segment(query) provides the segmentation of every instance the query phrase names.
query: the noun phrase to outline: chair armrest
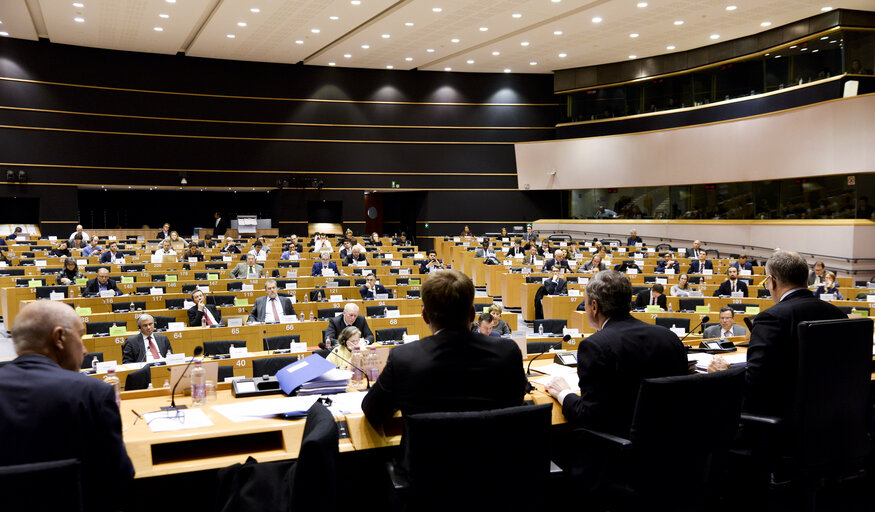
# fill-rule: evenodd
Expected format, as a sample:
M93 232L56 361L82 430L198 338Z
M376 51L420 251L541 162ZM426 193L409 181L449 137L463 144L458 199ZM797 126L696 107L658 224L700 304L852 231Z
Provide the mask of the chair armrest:
M752 423L771 426L780 426L782 423L782 419L777 417L770 416L758 415L746 413L742 413L740 416L742 423Z
M387 472L394 490L399 491L407 490L410 486L409 482L406 477L399 474L396 470L393 460L386 463Z
M602 441L616 445L622 450L631 449L632 443L630 440L599 431L583 428L578 428L574 431L586 436L590 436L595 438L600 441Z

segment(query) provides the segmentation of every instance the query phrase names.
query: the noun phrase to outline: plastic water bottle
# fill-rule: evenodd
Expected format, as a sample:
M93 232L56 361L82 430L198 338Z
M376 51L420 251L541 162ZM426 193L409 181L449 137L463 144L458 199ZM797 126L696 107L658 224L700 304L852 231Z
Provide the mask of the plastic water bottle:
M98 358L95 356L94 356L91 363L92 369L95 373L97 370L97 366L99 362Z
M202 365L201 360L197 359L191 372L191 388L192 406L201 406L206 404L206 372Z
M386 317L388 316L388 309L389 308L385 307L384 308L383 316Z
M309 321L314 321L314 314L312 310L311 309L309 317Z
M321 302L323 297L321 291L318 291L317 294L317 301Z
M326 338L324 343L325 349L332 349L333 345L332 340L331 342L330 336L326 335Z
M129 310L130 312L134 312L136 310L136 306L134 302L131 302L129 306Z
M114 391L115 399L117 405L120 409L121 396L120 398L120 381L118 377L115 372L115 368L110 368L112 369L108 369L106 377L104 377L104 382L112 386Z
M671 303L669 303L668 306L668 312L673 312L673 308Z
M540 323L538 331L540 337L544 335L544 331L543 324L541 324Z
M360 347L356 346L353 351L351 360L352 366L351 370L352 370L351 384L354 389L359 390L364 387L364 376L360 368L362 368L363 358Z
M379 363L379 357L376 350L376 346L369 346L368 350L366 366L364 368L367 372L368 377L372 383L376 381L379 376L380 372Z

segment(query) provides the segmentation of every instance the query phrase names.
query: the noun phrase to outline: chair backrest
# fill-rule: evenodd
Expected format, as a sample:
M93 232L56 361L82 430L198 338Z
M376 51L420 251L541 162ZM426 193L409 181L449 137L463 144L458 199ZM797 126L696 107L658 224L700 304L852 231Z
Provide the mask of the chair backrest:
M309 291L310 301L327 300L326 290L322 289L318 289Z
M758 289L757 290L757 297L760 298L767 298L771 296L771 292L769 290L760 288Z
M50 298L50 293L62 293L65 298L68 297L68 290L67 286L40 286L35 289L35 299L46 299Z
M225 379L233 377L233 373L234 367L226 365L220 365L218 368L218 374L217 376L218 382L224 382Z
M166 274L152 274L150 279L154 282L165 282L166 278Z
M539 326L543 325L544 333L561 334L563 329L567 324L567 320L563 319L541 319L539 320L534 320L533 328L535 333L539 333Z
M179 298L174 298L170 299L165 299L165 308L170 309L181 309L184 305L185 299Z
M207 277L208 273L206 272L195 272L194 275L194 279L197 280L207 280Z
M207 304L211 303L217 306L233 306L235 301L235 295L212 295L208 297ZM208 300L212 297L212 301Z
M209 270L214 270L227 269L228 267L228 263L224 262L220 263L205 263L205 268Z
M382 341L393 341L402 340L404 334L407 334L407 327L402 327L400 328L396 328L378 329L374 331L375 337L375 341L379 342Z
M337 471L339 455L338 445L339 437L338 430L334 417L328 409L318 401L309 408L297 462L291 472L291 510L336 510L338 501Z
M86 334L108 334L111 326L122 326L127 325L122 321L118 322L90 322L86 324Z
M81 367L83 369L91 368L94 357L95 358L96 356L99 362L104 362L104 357L103 352L90 352L85 355Z
M112 303L112 311L115 312L120 310L129 311L131 303L127 302L123 302L119 303ZM146 301L134 301L133 303L136 309L145 310L146 308Z
M317 310L317 315L320 320L325 319L333 319L336 315L336 313L343 311L343 308L321 308Z
M387 305L389 306L366 306L366 316L369 317L379 315L383 315L384 310L398 310L398 306Z
M660 316L655 319L655 324L668 328L675 327L680 328L684 328L688 333L690 328L690 319L686 318L670 317L664 317Z
M798 329L799 355L794 416L791 420L795 437L798 458L803 470L814 470L838 466L843 462L865 458L869 450L868 436L871 414L868 400L871 382L873 320L868 318L800 322Z
M0 467L0 494L3 498L4 510L56 511L82 511L84 507L82 492L80 463L76 458L56 461L42 462ZM51 492L47 492L46 482L51 482Z
M682 311L695 311L696 306L704 306L705 302L704 298L679 298L679 309Z
M198 288L199 285L195 284L184 284L182 287L182 292L188 294L189 294ZM197 279L197 275L195 278Z
M161 293L166 293L166 287L146 286L138 286L137 288L136 286L137 293L143 293L147 294L151 293L151 289L154 288L158 288L163 292Z
M537 353L545 352L555 345L555 343L548 342L544 341L538 342L526 342L526 350L528 354L539 354Z
M263 350L267 351L274 350L289 349L292 342L296 343L300 342L300 335L283 335L281 336L276 336L263 338Z
M16 284L19 285L28 286L31 281L38 281L41 283L40 286L46 286L46 278L27 277L29 278L24 278L16 279Z
M145 265L141 264L127 264L120 267L122 272L141 272L145 270Z
M224 340L220 341L204 341L204 355L207 356L229 354L230 350L229 350L232 345L237 348L242 347L246 347L246 340Z
M286 366L297 361L299 357L295 356L283 356L279 357L272 357L256 359L252 360L253 376L256 378L260 377L264 375L273 376L280 370Z
M345 279L339 278L334 280L337 284L337 286L342 287L350 286L350 279Z
M727 304L737 313L744 313L747 307L759 307L759 304L753 303L735 303L731 304Z
M240 291L242 290L243 282L241 281L234 281L236 282L231 282L227 283L227 291Z
M129 391L134 390L147 389L152 380L151 373L151 368L152 364L150 363L135 371L128 374L125 380L124 390Z
M408 297L420 297L421 290L417 289L415 290L407 290L406 295Z
M155 330L167 330L169 322L175 322L177 318L169 316L154 316Z

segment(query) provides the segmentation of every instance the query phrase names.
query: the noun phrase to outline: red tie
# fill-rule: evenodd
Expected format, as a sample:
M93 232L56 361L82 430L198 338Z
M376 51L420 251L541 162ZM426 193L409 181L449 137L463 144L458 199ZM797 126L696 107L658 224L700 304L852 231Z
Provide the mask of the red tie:
M207 325L208 326L214 325L213 324L213 323L210 319L208 311L205 306L204 310L203 317Z
M153 359L160 359L160 356L156 346L151 336L148 336L147 339Z
M273 311L274 319L275 323L280 321L280 317L277 310L276 305L276 299L271 299L271 303Z

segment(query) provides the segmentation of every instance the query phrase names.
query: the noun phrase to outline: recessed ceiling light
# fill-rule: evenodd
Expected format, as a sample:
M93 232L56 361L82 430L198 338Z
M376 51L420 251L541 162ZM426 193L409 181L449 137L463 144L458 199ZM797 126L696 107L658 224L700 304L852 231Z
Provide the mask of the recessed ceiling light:
M829 6L826 6L821 8L821 11L826 12L832 10L833 8Z
M460 41L460 39L456 38L451 39L451 42L454 43L459 43Z
M593 17L591 21L593 22L591 23L600 23L603 21L601 17Z
M415 25L414 24L413 22L405 22L405 26L411 27Z
M445 66L444 71L452 71L452 68L450 67L446 67Z
M834 40L830 40L829 43L832 44L836 43L838 41Z
M633 59L637 58L637 56L633 54L628 56L629 59Z
M82 23L86 20L85 19L81 17L75 17L74 20L75 22Z
M392 65L388 65L387 64L386 69L390 69L390 70L394 68L394 66Z
M635 38L639 37L639 34L637 33L633 33L629 34L630 39L631 38Z
M435 51L434 49L430 48L426 50L429 53L434 53Z
M246 27L247 25L247 23L245 22L238 22L237 25L239 27Z
M812 53L816 53L820 50L819 49L816 49L812 50Z
M413 58L411 57L406 57L405 60L406 61L411 62L409 61L413 61Z
M339 20L339 17L337 16L329 16L329 19L333 21Z
M391 37L391 35L389 34L382 34L381 38L387 39Z
M484 32L489 30L488 27L479 27L479 30L482 32Z
M648 3L646 2L638 2L636 7L643 8L648 6Z
M520 13L514 13L513 12L512 17L518 19L522 17L522 14Z
M500 54L500 52L498 51L493 51L492 54L494 56L499 56Z
M299 45L305 44L304 43L304 41L302 40L296 40L295 43Z
M530 43L528 41L524 41L520 43L522 47L523 46L525 47L529 46Z
M772 23L769 21L765 21L761 23L762 28L763 27L767 27L771 25Z
M565 53L559 53L558 56L560 58L566 58L567 56L567 54Z
M344 54L344 58L347 58L348 59L352 57L352 55L347 53L348 54Z
M84 4L80 2L74 2L72 5L75 7L80 8L84 7Z
M675 22L674 20L674 25L679 26L684 24L684 21L682 20L676 20Z
M809 49L804 47L799 50L801 51L806 51Z
M154 31L161 32L164 30L163 27L157 27L157 26L153 28Z
M316 34L320 33L320 29L316 28L312 28L311 31L312 33Z
M777 58L776 59L781 57L781 55L777 55L773 58Z
M251 7L250 12L255 13L260 13L260 9L258 8L252 8Z
M438 13L442 12L442 8L439 7L436 7L432 8L432 10L433 12Z
M672 50L676 49L676 46L674 45L669 45L665 48L668 50Z
M719 39L720 35L718 34L712 34L711 36L710 34L710 39L714 40Z
M9 33L5 31L0 31L0 36L6 37L9 36Z
M363 49L368 49L371 47L367 44L362 44L361 47Z
M726 6L725 10L729 11L733 11L737 9L737 6L733 5L728 5L730 6Z
M561 30L556 30L552 33L557 36L564 34L563 33L563 31Z
M504 71L504 73L511 73L511 69L510 68L506 68L502 71Z
M176 0L165 0L167 4L168 3L172 4L176 3Z
M552 3L559 3L562 1L560 0L551 0Z
M230 39L234 39L236 37L235 34L227 34L226 37Z
M337 64L334 62L330 62L329 61L328 66L334 66Z
M533 66L537 65L537 62L536 61L532 61L528 63L530 64L529 65Z
M473 64L476 62L472 59L468 59L466 62L468 63L466 64Z
M353 5L357 6L361 4L361 1L359 0L352 0L349 2Z
M158 15L160 16L158 17L165 19L169 18L169 15L164 13L162 13Z

